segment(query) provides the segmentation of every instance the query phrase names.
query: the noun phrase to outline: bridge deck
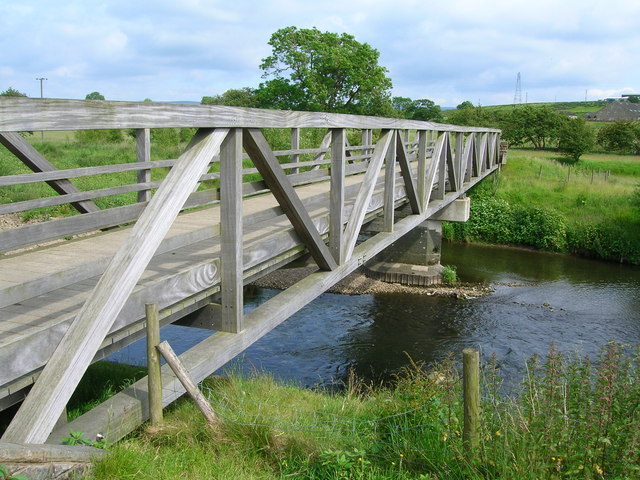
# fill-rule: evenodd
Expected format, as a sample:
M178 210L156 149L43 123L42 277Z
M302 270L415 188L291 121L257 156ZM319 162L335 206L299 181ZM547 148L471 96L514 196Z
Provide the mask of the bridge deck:
M0 258L0 298L3 305L0 309L0 364L4 365L0 373L0 404L17 400L13 395L34 381L40 368L44 365L67 328L97 283L102 272L131 229L125 227ZM182 312L190 313L188 307L215 293L220 281L219 269L220 243L219 230L220 210L218 205L181 214L174 223L158 252L146 270L103 344L97 358L102 357L138 338L143 328L145 302L154 301L163 309L174 305L173 311L165 312L165 323L176 318ZM244 275L247 280L267 272L299 254L301 243L272 194L262 194L244 199ZM295 188L321 233L326 232L329 209L329 183L323 182ZM362 175L347 178L346 208L353 203L357 190L348 186L357 186ZM381 206L381 184L370 205L370 211ZM397 198L403 198L402 180L399 180Z

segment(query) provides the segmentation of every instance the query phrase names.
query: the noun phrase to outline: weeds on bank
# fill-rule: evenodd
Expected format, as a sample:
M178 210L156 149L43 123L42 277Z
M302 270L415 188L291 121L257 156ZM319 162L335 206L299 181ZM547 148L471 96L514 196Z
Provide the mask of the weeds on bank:
M592 360L575 355L563 355L552 346L546 358L530 358L520 390L508 396L502 390L496 358L490 359L484 367L481 445L472 457L464 455L462 444L462 387L455 361L451 358L430 370L414 363L399 374L393 387L375 387L352 381L342 393L316 392L277 382L265 376L208 379L202 385L221 421L213 428L207 427L192 404L186 400L172 409L163 427L146 429L114 446L111 455L96 465L96 479L118 478L174 478L179 477L216 478L370 479L555 478L637 478L640 474L640 351L612 343L604 347L599 358Z

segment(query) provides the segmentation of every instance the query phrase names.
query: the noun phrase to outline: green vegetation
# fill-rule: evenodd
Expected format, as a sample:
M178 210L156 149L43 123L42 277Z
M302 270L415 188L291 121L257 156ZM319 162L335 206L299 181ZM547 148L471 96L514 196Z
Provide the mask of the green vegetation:
M25 476L21 475L12 475L9 470L5 465L1 464L0 465L0 480L28 480Z
M458 282L457 271L455 266L449 265L443 265L442 277L442 281L446 284L450 285L454 285Z
M378 64L379 52L366 43L360 43L351 35L344 33L340 35L330 32L322 32L315 28L305 30L290 26L274 32L268 43L272 48L272 54L264 59L260 67L267 82L262 83L256 93L261 105L268 105L272 108L364 114L381 114L389 102L391 79L386 75L388 70Z
M220 420L210 428L192 403L183 399L170 409L162 427L147 427L110 448L112 453L95 465L94 479L131 478L172 479L176 478L293 479L527 479L577 477L589 479L612 478L636 478L640 469L640 419L637 402L640 397L640 353L611 342L595 361L575 355L561 355L552 345L546 359L530 358L526 376L518 390L507 396L500 384L496 357L489 360L483 370L480 445L474 456L465 456L462 443L462 396L460 375L451 358L429 370L414 364L401 373L393 386L372 388L351 380L343 393L316 392L278 383L268 376L211 378L201 384Z
M558 134L558 149L566 157L568 162L573 163L577 163L582 155L592 150L595 144L595 134L593 129L589 128L585 120L580 118L565 122L561 125Z
M527 246L550 251L567 252L611 261L640 264L640 210L633 204L640 178L640 161L639 157L593 154L585 156L577 167L562 164L554 152L522 150L511 150L507 164L500 173L476 186L469 194L472 198L470 221L463 224L446 224L443 229L444 237L452 240L481 242Z

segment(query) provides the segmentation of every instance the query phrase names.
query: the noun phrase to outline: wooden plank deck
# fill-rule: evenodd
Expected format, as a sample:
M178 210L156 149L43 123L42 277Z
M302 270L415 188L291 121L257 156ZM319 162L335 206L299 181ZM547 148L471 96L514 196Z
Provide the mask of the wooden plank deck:
M130 228L121 228L70 241L3 257L0 261L0 356L0 403L34 381L38 372L46 362L113 256L129 233ZM220 281L220 239L219 235L220 209L217 205L180 215L175 221L154 258L146 270L104 342L97 359L110 352L109 347L118 341L121 347L129 336L131 341L139 337L133 334L143 329L144 303L157 302L161 310L205 291L213 295ZM289 255L292 259L299 255L301 243L288 220L271 193L244 199L243 258L245 278L271 270L272 259ZM328 232L329 182L323 182L295 188L320 233ZM363 175L347 177L345 192L347 206L353 202ZM381 195L374 196L369 206L370 212L383 206ZM404 198L404 189L400 181L396 189L397 200Z

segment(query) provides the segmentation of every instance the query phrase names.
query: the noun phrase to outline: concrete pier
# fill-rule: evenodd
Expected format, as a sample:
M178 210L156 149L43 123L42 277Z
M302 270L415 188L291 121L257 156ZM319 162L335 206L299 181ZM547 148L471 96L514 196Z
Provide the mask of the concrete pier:
M470 199L465 197L457 200L452 203L439 214L424 222L381 252L366 267L367 274L373 278L391 283L400 283L406 285L424 286L442 283L442 274L443 268L440 262L442 243L442 221L463 222L468 220L470 209Z

